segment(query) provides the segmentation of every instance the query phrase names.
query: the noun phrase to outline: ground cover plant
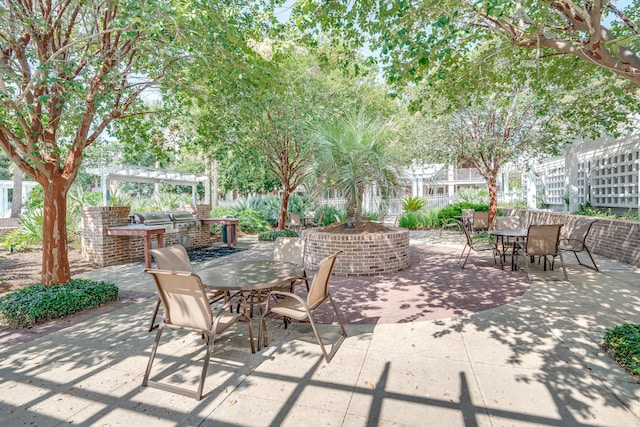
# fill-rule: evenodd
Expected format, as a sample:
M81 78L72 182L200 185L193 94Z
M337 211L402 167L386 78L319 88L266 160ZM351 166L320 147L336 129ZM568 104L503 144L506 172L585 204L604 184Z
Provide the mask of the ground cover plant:
M606 328L604 336L604 347L615 360L624 368L633 375L640 375L640 324L624 324L611 328Z
M0 297L0 320L10 326L24 328L29 327L91 308L95 308L118 299L118 287L113 284L101 281L95 281L80 279L73 279L69 283L47 287L43 284L32 285L12 292Z
M258 235L258 240L263 241L275 241L279 237L298 237L298 233L292 230L288 229L281 230L274 230L263 232Z

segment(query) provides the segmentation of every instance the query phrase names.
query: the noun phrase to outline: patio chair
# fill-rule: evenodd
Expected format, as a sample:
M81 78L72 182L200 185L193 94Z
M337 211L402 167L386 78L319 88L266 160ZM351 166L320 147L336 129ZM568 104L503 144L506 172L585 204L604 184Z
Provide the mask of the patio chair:
M461 212L461 219L463 223L468 229L472 229L472 223L473 219L474 209L462 209Z
M152 269L144 270L153 277L157 290L165 310L165 314L160 324L143 379L142 386L149 386L201 400L203 387L216 337L224 332L242 318L248 325L252 353L255 353L252 325L250 317L246 313L246 301L241 297L244 307L242 314L234 314L225 309L231 304L229 300L214 314L204 287L199 277L195 273ZM174 385L151 380L149 378L162 333L165 327L196 332L202 335L207 347L199 382L196 391Z
M551 270L553 270L554 260L557 255L560 259L565 281L569 279L568 278L563 258L562 253L559 249L560 231L563 224L549 224L545 225L529 225L526 241L518 243L524 259L525 266L529 280L531 280L530 273L529 260L535 256L544 257L544 267L546 270L547 259L548 255L552 257Z
M586 244L587 237L593 225L597 220L578 220L575 225L567 236L561 236L559 249L562 251L568 251L573 252L580 266L582 266L599 271L594 259L592 256L590 251ZM593 265L593 267L587 264L583 264L576 253L586 251Z
M458 262L462 269L463 269L472 250L478 252L492 251L494 259L494 264L497 264L496 259L496 254L500 260L501 268L503 268L502 257L497 247L497 244L492 243L489 239L477 239L474 241L468 229L462 221L456 220L466 239L466 243L460 256Z
M445 219L442 223L440 230L439 237L442 237L442 232L446 230L454 230L452 229L460 230L459 223L456 219L452 218Z
M287 262L293 263L299 266L303 267L303 277L300 281L305 281L307 290L309 290L309 284L304 265L306 242L305 238L291 237L279 237L275 240L272 257L274 261ZM292 283L290 287L290 291L293 292L295 283Z
M296 213L290 213L289 216L289 227L290 229L294 229L300 232L302 225L301 218L300 220L300 215Z
M174 246L152 249L149 251L156 263L157 269L165 270L187 272L193 272L192 266L189 259L186 249L180 245L174 245ZM162 299L158 298L153 313L149 329L149 333L160 325L155 323ZM228 295L223 291L213 291L209 290L206 295L211 303L221 299Z
M472 227L472 231L476 232L490 229L489 228L489 211L473 211Z
M258 341L264 338L264 346L267 346L268 338L265 317L272 313L282 315L285 319L289 318L301 321L308 320L312 328L326 360L329 363L346 337L347 333L335 304L329 292L329 282L338 254L343 251L339 251L320 262L316 273L311 284L306 300L292 292L271 291L266 306L265 311L261 317ZM313 318L314 311L328 298L340 327L340 337L328 354ZM276 296L280 298L272 305L272 299Z

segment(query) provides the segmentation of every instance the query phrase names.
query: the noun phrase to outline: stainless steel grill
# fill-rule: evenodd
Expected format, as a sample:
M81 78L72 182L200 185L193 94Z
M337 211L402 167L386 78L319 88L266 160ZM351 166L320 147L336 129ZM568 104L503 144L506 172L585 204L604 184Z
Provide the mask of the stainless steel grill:
M142 212L134 213L133 217L134 223L147 226L164 226L167 233L182 231L188 231L196 227L197 221L191 213L187 211L168 211L164 212Z
M196 227L197 221L191 213L187 211L170 211L165 213L167 213L173 222L173 224L177 231L184 230L190 230Z
M133 215L135 223L138 224L153 226L162 225L169 225L173 222L170 216L167 212L138 212Z

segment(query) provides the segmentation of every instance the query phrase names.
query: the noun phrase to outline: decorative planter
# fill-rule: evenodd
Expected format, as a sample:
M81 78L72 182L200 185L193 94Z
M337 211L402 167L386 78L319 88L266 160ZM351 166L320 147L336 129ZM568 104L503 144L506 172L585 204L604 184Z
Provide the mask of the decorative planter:
M362 233L363 234L324 232L319 229L308 230L304 232L306 239L306 252L305 269L316 271L320 260L340 250L344 251L337 259L333 274L344 276L372 276L393 273L408 268L410 264L409 255L409 233L407 229L391 228L388 232Z

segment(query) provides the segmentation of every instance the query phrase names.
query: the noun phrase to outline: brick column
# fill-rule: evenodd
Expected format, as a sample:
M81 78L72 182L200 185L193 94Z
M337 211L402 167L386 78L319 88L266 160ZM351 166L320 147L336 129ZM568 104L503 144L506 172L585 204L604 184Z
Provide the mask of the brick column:
M195 231L189 233L191 236L191 247L196 248L211 246L215 241L210 232L210 226L202 226L199 221ZM211 205L207 204L191 204L181 206L181 209L192 213L196 219L210 218Z
M82 215L81 231L82 251L83 258L92 262L102 267L110 265L128 262L130 258L129 249L129 237L106 236L106 228L114 226L125 226L128 222L129 206L103 206L101 207L84 207L81 209Z

